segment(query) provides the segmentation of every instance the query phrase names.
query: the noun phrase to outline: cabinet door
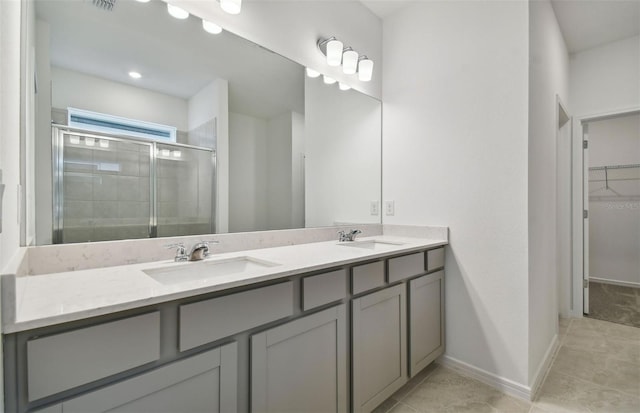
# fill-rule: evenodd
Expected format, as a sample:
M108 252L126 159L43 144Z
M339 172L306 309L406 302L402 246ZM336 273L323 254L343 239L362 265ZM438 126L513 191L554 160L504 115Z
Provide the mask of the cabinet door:
M237 397L237 346L235 342L218 348L171 364L91 393L63 402L63 411L67 413L71 412L86 413L92 412L171 413L232 412L236 411Z
M444 271L437 272L410 281L409 286L409 315L410 323L409 327L410 343L410 376L414 376L444 352Z
M346 412L348 408L348 376L346 356L347 348L346 306L343 304L296 320L252 336L251 341L251 412L323 412Z
M406 344L406 284L401 284L352 300L353 378L353 412L370 412L390 396L407 381Z

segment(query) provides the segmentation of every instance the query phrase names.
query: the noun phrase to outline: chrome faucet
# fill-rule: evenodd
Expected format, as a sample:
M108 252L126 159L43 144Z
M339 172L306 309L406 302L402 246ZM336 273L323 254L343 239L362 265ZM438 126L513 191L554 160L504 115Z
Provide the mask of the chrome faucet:
M197 243L192 247L188 253L186 252L186 248L183 242L172 244L166 245L165 248L176 248L176 254L173 260L177 262L186 261L198 261L203 259L210 255L209 250L209 243L219 243L219 241L212 241L201 241Z
M338 232L339 238L339 242L353 241L355 240L357 235L362 233L362 231L358 229L353 229L348 232L346 232L342 230Z

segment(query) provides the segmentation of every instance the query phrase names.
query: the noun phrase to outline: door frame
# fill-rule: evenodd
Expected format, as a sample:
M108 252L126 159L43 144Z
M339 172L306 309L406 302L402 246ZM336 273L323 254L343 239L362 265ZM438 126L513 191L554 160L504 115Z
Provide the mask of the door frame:
M584 186L588 179L585 173L584 157L583 140L584 133L583 126L591 122L632 114L640 111L640 105L626 108L573 117L572 153L572 256L572 292L570 314L571 318L582 318L584 314L583 278L585 280L585 259L589 260L587 254L585 257L585 249L588 249L588 234L584 230L583 210L588 210L588 205L585 205L585 193Z

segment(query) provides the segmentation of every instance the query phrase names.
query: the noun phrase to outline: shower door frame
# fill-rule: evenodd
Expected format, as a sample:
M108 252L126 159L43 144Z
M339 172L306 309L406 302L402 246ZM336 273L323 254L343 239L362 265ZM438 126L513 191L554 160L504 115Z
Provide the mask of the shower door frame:
M149 147L149 198L150 202L149 209L148 238L157 238L158 230L157 167L157 144L200 151L210 152L210 157L213 174L211 188L211 200L209 233L215 233L216 223L217 155L215 149L170 142L155 141L139 138L94 132L58 124L52 124L52 161L53 169L52 178L53 182L52 193L52 207L53 217L52 244L63 244L64 216L64 134L70 135L75 134L79 136L107 140L115 142L130 142Z

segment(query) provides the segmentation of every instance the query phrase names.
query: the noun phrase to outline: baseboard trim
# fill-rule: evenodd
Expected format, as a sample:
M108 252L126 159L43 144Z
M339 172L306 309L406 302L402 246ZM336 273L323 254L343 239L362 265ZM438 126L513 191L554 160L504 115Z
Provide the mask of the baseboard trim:
M541 386L558 351L560 346L560 345L557 333L553 339L548 348L543 358L540 363L536 372L532 380L532 385L530 389L530 401L534 400Z
M452 369L463 375L473 378L508 394L527 401L531 401L531 388L503 377L499 376L446 355L437 360L439 364Z
M603 278L595 277L589 277L589 280L592 281L607 284L622 286L636 288L640 288L640 283L626 281L622 281Z

